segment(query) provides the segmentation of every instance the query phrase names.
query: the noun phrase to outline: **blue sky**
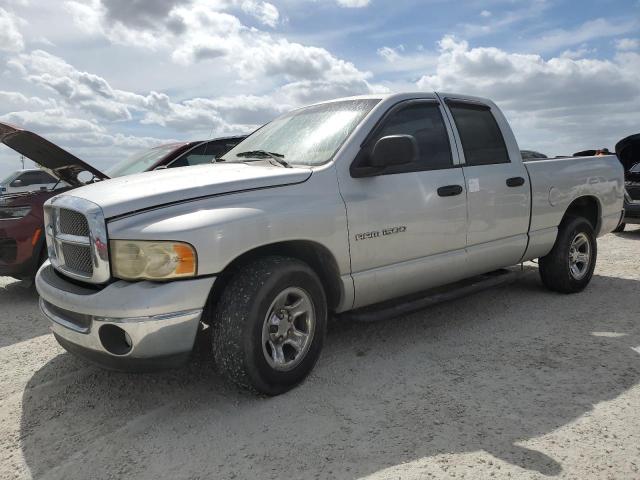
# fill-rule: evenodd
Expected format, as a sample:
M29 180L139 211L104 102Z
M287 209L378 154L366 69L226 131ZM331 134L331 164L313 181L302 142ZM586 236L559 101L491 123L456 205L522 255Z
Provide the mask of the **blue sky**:
M190 139L245 132L296 106L340 96L382 92L429 90L455 91L490 97L502 107L511 122L521 147L555 155L598 146L612 147L623 136L640 131L640 0L614 1L504 0L463 2L396 0L153 0L70 0L52 3L32 0L0 0L0 120L22 125L43 135L103 169L138 150L174 139ZM0 177L19 165L17 156L5 147L0 147Z

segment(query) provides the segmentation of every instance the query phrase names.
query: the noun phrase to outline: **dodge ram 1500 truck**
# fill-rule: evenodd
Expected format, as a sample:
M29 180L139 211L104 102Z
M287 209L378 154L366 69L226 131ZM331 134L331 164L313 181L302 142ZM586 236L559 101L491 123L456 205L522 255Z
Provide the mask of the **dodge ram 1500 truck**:
M524 161L504 115L493 102L481 98L439 93L407 93L339 99L295 110L263 126L212 165L153 172L101 182L54 197L45 206L49 260L35 278L43 313L50 319L53 333L64 349L108 367L143 369L174 365L190 355L201 323L210 326L213 358L220 372L239 385L270 395L282 393L303 380L316 363L324 342L328 315L388 301L536 258L543 283L551 290L567 293L580 292L590 282L596 262L596 237L614 230L622 217L624 184L623 167L615 156Z

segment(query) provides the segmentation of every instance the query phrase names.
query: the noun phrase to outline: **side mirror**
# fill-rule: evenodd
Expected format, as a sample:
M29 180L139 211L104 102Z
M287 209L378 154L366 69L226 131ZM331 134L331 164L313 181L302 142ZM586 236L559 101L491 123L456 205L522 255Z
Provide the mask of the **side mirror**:
M390 166L401 165L412 163L418 158L418 147L415 138L411 135L391 135L380 138L376 143L372 151L370 158L369 165L376 168L382 168Z
M23 186L23 181L19 179L17 179L13 181L10 186L15 187L19 187Z

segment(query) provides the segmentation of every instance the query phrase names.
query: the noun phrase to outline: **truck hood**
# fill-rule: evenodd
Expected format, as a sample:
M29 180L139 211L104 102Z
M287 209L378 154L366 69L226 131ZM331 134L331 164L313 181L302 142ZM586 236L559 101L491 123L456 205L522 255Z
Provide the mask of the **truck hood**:
M11 148L18 153L37 163L54 176L72 186L76 187L86 184L77 177L81 172L88 172L94 176L93 181L108 179L107 175L81 160L65 150L42 137L32 132L10 124L0 122L0 142Z
M286 168L265 162L251 162L250 164L238 163L219 163L152 171L117 178L89 185L70 191L69 195L86 199L99 205L103 210L105 217L109 218L170 204L219 195L306 182L313 172L308 168Z
M616 154L623 165L626 173L636 164L640 162L640 134L634 134L621 140L616 144L615 149Z

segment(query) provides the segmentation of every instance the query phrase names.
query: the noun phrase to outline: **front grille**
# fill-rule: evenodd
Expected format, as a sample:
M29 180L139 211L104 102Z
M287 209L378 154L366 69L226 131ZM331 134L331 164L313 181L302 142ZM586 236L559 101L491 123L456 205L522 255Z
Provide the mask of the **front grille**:
M17 245L15 239L5 238L0 238L0 258L3 262L10 263L15 261L17 254Z
M60 233L84 237L88 237L90 232L87 220L83 214L72 210L61 208L59 211Z
M89 246L79 245L67 243L62 243L61 246L66 269L68 269L82 274L88 276L92 276L93 270L90 248Z

